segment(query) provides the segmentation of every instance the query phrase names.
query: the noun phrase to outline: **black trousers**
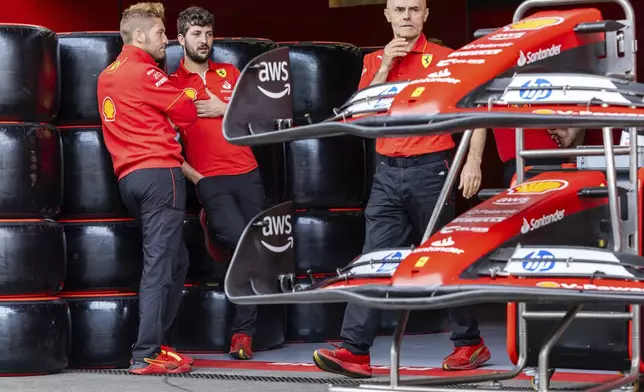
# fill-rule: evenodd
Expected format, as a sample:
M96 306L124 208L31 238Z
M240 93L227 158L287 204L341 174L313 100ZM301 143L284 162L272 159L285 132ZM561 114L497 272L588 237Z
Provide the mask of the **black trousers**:
M247 224L258 214L263 211L265 193L259 170L256 169L248 173L230 176L215 176L205 177L196 183L197 194L206 213L208 228L213 241L217 240L226 244L234 251ZM253 305L236 305L236 312L232 327L232 332L246 334L252 337L255 332L255 323L257 316L257 307Z
M366 235L363 254L380 248L408 246L421 240L429 221L445 181L451 160L451 155L445 151L408 158L396 159L379 156L373 182L371 194L365 211L366 221ZM341 335L343 342L342 346L355 354L367 354L375 339L382 310L369 308L350 302L346 308ZM454 308L449 311L450 324L453 332L450 338L456 346L478 344L480 340L477 321L470 308ZM455 217L454 205L450 200L434 230L438 230Z
M142 226L144 264L139 293L139 311L140 321L137 341L133 349L133 359L140 360L154 355L164 343L176 316L180 303L184 284L189 265L188 252L183 239L183 224L185 215L186 193L185 178L180 168L139 169L119 180L121 197L129 211Z

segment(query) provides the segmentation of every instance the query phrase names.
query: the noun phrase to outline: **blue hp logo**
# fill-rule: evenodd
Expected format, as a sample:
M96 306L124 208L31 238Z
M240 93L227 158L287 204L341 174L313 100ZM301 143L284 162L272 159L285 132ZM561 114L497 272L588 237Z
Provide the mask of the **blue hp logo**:
M546 261L555 258L551 252L543 250L539 251L529 253L524 259L523 266L524 270L534 272L542 272L550 270L556 265L553 261Z
M550 97L552 93L552 89L530 89L528 90L520 90L520 95L522 99L529 100L533 100L537 101L546 99ZM522 85L522 87L528 87L532 88L537 87L552 87L552 85L549 81L544 79L539 78L535 80L530 80Z

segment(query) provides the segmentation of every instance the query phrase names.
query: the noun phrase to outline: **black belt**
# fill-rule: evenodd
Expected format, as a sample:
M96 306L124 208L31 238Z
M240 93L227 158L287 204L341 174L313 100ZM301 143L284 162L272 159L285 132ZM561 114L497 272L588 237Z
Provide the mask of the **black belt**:
M432 163L442 162L450 159L450 154L446 151L438 151L438 152L406 157L390 157L379 154L377 154L379 161L389 166L401 168L419 166Z

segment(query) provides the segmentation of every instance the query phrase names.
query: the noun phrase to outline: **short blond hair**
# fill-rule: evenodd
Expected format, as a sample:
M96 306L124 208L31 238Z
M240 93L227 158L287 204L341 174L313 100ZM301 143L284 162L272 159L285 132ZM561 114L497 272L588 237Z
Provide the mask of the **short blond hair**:
M159 2L140 2L129 7L123 12L120 24L120 33L125 45L131 43L133 38L133 32L138 28L150 29L150 19L158 18L165 22L165 9L163 4ZM146 27L142 26L145 24Z

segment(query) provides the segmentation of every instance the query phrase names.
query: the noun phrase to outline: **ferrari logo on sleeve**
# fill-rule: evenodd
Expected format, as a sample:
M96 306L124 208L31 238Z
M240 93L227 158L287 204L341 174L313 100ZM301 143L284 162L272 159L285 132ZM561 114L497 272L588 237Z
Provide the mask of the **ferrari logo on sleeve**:
M188 88L184 89L184 94L194 101L197 97L197 92L195 89L191 88Z
M121 61L122 60L117 60L108 66L107 72L110 73L112 73L116 71L120 66L123 63L128 59L126 58Z
M433 59L433 55L431 54L423 54L421 58L422 65L426 68L430 65L431 65Z
M102 106L102 111L104 118L105 122L113 122L115 119L116 109L115 105L113 101L110 97L106 97L103 101Z
M220 68L216 70L216 72L220 77L225 78L227 75L226 69Z
M425 256L421 257L416 261L416 262L414 266L416 268L420 268L424 267L427 262L429 261L429 257Z

